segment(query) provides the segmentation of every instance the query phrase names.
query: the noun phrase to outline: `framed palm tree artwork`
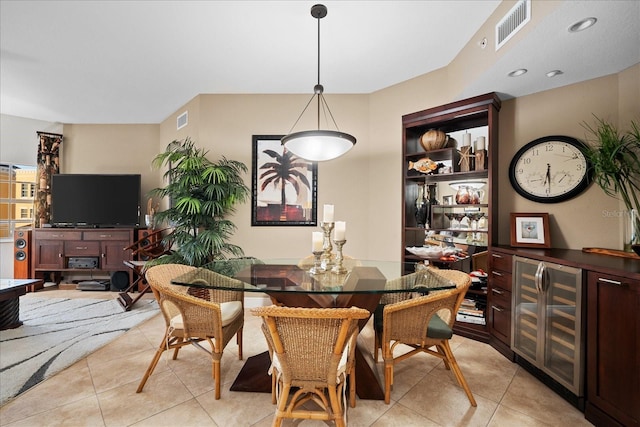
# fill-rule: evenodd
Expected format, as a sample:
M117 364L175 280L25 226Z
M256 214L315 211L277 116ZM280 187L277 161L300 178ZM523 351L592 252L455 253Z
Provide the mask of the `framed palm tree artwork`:
M282 135L253 135L252 140L253 145L252 164L252 226L317 226L317 163L301 159L285 149L281 144Z

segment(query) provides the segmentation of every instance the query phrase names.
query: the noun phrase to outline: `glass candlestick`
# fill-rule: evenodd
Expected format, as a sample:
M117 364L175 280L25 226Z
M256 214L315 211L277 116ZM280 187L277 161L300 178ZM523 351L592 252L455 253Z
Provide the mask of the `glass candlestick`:
M333 265L332 256L332 250L333 248L331 242L331 233L334 228L335 223L333 222L322 222L321 225L324 234L323 237L323 252L321 258L321 264L324 269L329 269Z
M318 274L322 274L326 271L325 270L322 266L321 261L321 257L323 253L323 251L313 251L314 259L314 265L309 271L309 273L313 275Z
M339 274L343 274L347 273L347 269L343 265L343 250L342 252L343 247L347 240L334 240L337 250L336 259L336 264L331 270L332 273Z

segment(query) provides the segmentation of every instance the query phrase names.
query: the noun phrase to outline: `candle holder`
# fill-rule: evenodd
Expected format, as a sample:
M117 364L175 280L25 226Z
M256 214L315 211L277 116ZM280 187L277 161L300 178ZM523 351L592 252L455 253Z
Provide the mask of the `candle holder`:
M335 224L332 220L332 222L322 222L321 225L324 234L323 237L323 252L321 258L322 267L325 269L329 269L333 265L332 256L332 249L333 249L330 236L333 229L334 229Z
M343 253L342 249L347 240L334 240L337 250L336 259L336 264L331 270L332 273L337 274L343 274L347 273L347 269L343 265Z
M326 273L325 272L325 268L322 267L321 261L321 257L323 253L323 251L313 251L314 259L314 265L309 271L309 273L313 275Z

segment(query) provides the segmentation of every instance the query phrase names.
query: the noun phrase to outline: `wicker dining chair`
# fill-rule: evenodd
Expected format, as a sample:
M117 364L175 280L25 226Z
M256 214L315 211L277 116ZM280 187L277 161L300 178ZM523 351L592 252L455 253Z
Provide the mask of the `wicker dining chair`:
M252 314L263 318L263 328L269 347L272 363L270 370L275 391L274 396L277 406L272 426L280 426L284 419L309 419L334 421L337 426L345 426L347 393L344 388L348 378L349 388L348 397L350 406L355 407L355 348L358 331L358 321L369 317L370 313L364 309L354 307L350 308L299 308L275 306L252 308ZM312 407L313 403L320 408Z
M147 380L151 375L164 351L174 349L173 360L177 359L179 348L192 344L210 354L212 361L212 374L215 385L215 399L220 399L220 361L225 348L235 334L238 347L239 359L242 360L242 334L244 322L244 304L243 283L237 280L211 271L199 272L198 277L211 285L224 283L226 286L237 287L239 291L234 291L177 285L171 284L171 279L196 270L195 267L176 264L166 264L150 267L146 273L146 278L158 301L166 324L165 334L148 368L137 389L138 393L142 391ZM210 350L200 344L204 341L208 342Z
M468 274L455 270L438 270L429 268L388 282L387 286L396 289L406 289L418 285L427 288L449 281L456 285L455 289L431 291L427 296L410 292L385 294L374 316L375 341L374 360L378 360L378 348L382 348L382 355L384 362L385 390L385 403L389 404L395 364L411 356L424 352L443 359L446 368L452 370L458 383L464 390L472 406L477 406L476 402L449 345L457 312L471 283L471 279ZM401 343L414 349L394 357L394 351Z

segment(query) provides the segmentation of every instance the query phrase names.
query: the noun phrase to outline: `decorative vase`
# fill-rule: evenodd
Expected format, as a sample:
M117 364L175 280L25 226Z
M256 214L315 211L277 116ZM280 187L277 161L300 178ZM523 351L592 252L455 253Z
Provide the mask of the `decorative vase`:
M425 191L425 183L418 183L418 194L415 203L415 213L416 223L418 227L425 228L427 220L428 202L426 198Z
M637 210L632 209L625 213L624 220L623 248L625 252L634 252L634 251L640 255L640 216Z

